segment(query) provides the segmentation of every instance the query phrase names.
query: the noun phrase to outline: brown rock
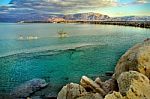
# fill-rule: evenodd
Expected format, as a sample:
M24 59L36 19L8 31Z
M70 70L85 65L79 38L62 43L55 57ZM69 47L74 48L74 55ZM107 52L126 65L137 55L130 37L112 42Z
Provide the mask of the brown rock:
M117 81L118 83L119 88L119 92L114 92L111 94L106 95L105 98L106 99L150 99L150 82L148 78L144 75L138 72L134 71L129 71L131 72L125 72L120 75Z
M58 94L57 99L74 99L78 97L85 92L87 91L81 86L81 85L73 83L69 83L71 84L68 84L62 88L60 92Z
M120 75L117 81L118 83L119 88L119 92L124 95L126 94L130 94L129 92L136 94L134 95L144 96L142 97L147 96L148 98L148 96L150 97L150 86L149 79L144 75L135 71L131 71L129 72L125 72ZM148 91L149 93L147 93Z
M103 99L103 97L98 93L84 93L83 95L75 99Z
M145 75L150 79L150 40L148 40L140 44L138 44L128 50L121 58L118 62L116 66L114 75L113 75L115 79L118 79L119 75L123 72L133 70L133 71L137 71Z
M106 81L102 83L102 89L107 93L111 93L115 90L119 90L118 89L117 83L115 79L108 79L110 80L106 80Z
M126 99L124 98L123 97L120 93L121 92L115 92L115 91L111 94L106 95L104 99Z
M96 83L101 87L103 82L101 80L98 76L95 80L95 84Z
M106 94L106 93L101 87L100 89L100 85L99 85L89 78L85 76L82 76L80 83L84 88L89 89L90 89L94 92L96 92L102 95L103 96L107 95Z

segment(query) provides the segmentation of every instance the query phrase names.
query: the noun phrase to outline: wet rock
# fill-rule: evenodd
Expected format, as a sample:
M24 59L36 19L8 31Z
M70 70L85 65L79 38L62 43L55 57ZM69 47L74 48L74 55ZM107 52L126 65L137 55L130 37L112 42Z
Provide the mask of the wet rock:
M22 84L14 89L11 93L12 96L16 97L20 97L21 98L30 96L31 94L41 89L42 88L46 87L48 85L45 80L41 79L33 79L29 81L28 81L23 84Z
M75 99L103 99L103 97L98 93L84 93L83 95Z
M76 98L85 92L86 92L86 91L81 85L73 83L69 83L71 84L68 84L62 88L60 92L58 94L57 99L75 99Z
M150 82L148 78L144 75L138 72L134 71L128 71L130 72L125 72L120 75L117 81L118 83L119 88L119 92L114 92L111 94L106 95L105 98L106 99L149 99L150 97Z
M82 76L80 83L84 88L89 89L90 89L94 92L101 94L103 96L107 95L106 94L106 93L101 87L100 89L100 85L99 85L89 78L85 76Z
M118 79L119 75L123 72L133 70L133 71L137 71L145 75L150 79L150 40L145 40L145 42L138 44L131 48L121 57L116 66L115 70L115 74L112 76L116 79Z

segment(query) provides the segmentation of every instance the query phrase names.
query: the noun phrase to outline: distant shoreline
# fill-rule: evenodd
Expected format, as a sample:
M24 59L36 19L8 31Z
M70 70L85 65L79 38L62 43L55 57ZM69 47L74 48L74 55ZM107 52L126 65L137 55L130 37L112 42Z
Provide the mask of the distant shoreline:
M97 24L112 25L127 26L137 27L144 28L150 28L150 21L91 21L77 20L67 20L65 21L54 22L44 21L25 21L22 23L67 23L65 24L70 23L74 23L89 24Z

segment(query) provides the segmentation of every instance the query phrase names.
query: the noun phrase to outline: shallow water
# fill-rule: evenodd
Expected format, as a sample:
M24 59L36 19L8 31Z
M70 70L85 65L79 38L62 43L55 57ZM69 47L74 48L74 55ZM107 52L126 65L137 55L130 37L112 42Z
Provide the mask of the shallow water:
M8 93L16 86L26 81L30 80L34 78L40 78L44 79L51 84L52 90L57 92L62 86L69 82L79 82L82 75L86 75L93 78L97 76L103 76L106 71L113 71L116 63L122 54L129 48L135 44L142 41L150 36L150 30L141 28L129 27L120 26L104 25L79 24L23 24L5 23L1 23L0 26L0 86L0 93ZM31 35L35 35L41 38L35 40L25 40L21 41L17 39L21 35L27 36ZM64 31L68 32L69 36L68 38L61 38L63 39L58 38L57 31L62 30L60 29L64 29Z

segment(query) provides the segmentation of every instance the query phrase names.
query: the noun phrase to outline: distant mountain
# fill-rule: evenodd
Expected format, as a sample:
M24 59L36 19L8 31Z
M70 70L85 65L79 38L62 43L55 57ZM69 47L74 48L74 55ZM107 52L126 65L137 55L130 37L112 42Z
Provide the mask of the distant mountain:
M0 17L0 22L11 22L26 21L47 21L54 18L63 18L65 20L92 20L107 21L150 21L150 16L133 16L117 17L109 17L108 15L104 15L99 13L91 13L93 12L88 13L84 13L70 14L66 15L60 14L45 14L34 12L30 12L28 15L27 13L23 14L19 14L19 11L17 14L11 13L8 14L8 13L1 14Z
M19 14L21 15L17 14L10 14L12 13L8 14L4 14L0 16L0 21L3 22L11 22L26 21L45 21L51 18L64 18L66 20L106 20L110 18L108 15L98 14L100 13L95 13L89 12L91 13L86 13L70 14L66 15L60 14L41 14L33 12L31 14L31 12L28 14Z
M9 6L0 6L0 22L10 22L27 21L46 21L50 19L57 18L62 20L62 17L65 20L91 20L108 21L150 21L150 16L134 16L116 17L109 17L108 15L104 15L99 13L95 13L91 12L87 13L67 14L68 15L58 14L52 14L58 12L59 13L64 12L64 9L55 2L59 0L10 0ZM68 8L69 7L66 7L66 11ZM64 1L66 0L61 0ZM49 1L50 3L47 2Z
M91 13L83 13L73 14L69 14L64 16L64 19L69 20L106 20L110 18L108 15L102 15L104 14L89 12Z

